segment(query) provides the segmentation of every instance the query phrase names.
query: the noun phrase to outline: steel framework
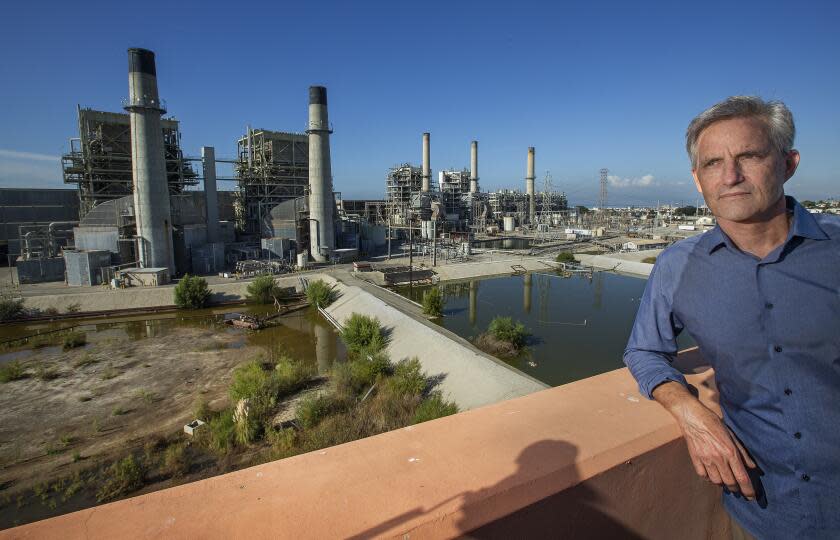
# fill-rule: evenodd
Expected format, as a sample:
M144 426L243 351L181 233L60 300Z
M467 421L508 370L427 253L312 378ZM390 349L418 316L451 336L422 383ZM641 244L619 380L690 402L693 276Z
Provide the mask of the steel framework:
M244 233L259 233L261 220L274 206L284 201L308 195L308 177L309 171L308 138L306 134L300 133L278 132L259 129L255 130L248 128L247 133L237 141L238 159L234 166L238 187L235 204L237 228Z
M78 185L81 219L96 205L106 201L120 198L133 193L131 132L128 114L107 112L78 107L79 138L70 138L70 152L62 156L63 183ZM186 186L196 185L198 181L197 175L184 157L180 145L179 121L171 119L162 119L167 178L170 194L182 193Z

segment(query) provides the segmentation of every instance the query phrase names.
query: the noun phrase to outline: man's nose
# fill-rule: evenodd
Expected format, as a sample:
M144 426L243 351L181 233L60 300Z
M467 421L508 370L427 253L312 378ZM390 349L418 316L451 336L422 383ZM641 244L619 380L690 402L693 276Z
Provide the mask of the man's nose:
M744 180L740 165L738 164L737 160L724 160L721 180L726 185L736 185Z

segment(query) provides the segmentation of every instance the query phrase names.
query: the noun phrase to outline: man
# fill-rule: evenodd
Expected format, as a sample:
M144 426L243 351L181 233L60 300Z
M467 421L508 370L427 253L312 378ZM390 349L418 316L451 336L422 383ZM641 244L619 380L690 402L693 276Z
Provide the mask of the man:
M675 418L683 434L696 474L724 487L724 504L733 520L733 537L784 538L840 538L840 217L824 214L812 215L784 192L783 184L793 176L801 157L793 147L795 129L792 115L784 104L737 95L713 106L692 120L685 135L695 183L718 222L715 229L676 243L659 256L644 293L624 358L644 394L662 404ZM676 336L686 329L714 369L723 415L722 420L690 393L684 378L671 364L677 352Z

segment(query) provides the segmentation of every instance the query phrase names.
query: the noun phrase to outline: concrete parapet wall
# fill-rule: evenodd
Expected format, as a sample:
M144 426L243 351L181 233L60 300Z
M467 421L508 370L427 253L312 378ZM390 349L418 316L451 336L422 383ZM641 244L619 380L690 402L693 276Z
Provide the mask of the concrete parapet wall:
M585 265L604 270L609 270L621 273L647 278L655 265L616 257L597 255L588 255L576 254L575 258ZM651 252L648 256L654 256L658 253Z
M729 539L728 520L720 504L720 489L695 476L677 426L663 408L639 395L635 382L625 368L581 381L392 432L0 532L0 538L358 538L379 537L448 538L457 536L496 537ZM711 371L689 376L705 403L714 406L715 395Z

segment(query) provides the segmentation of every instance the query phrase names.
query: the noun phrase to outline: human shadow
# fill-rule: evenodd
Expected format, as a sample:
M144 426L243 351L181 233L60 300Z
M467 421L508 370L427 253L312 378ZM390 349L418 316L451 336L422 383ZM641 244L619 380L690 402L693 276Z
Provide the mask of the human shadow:
M582 483L576 466L577 448L571 443L555 440L543 440L528 446L517 457L515 471L495 484L448 498L430 507L416 507L348 538L358 539L407 533L412 529L399 530L400 526L416 527L417 523L409 523L420 517L443 508L442 516L457 515L455 523L460 537L478 539L539 538L623 538L635 540L641 537L596 507L602 501L599 495ZM459 505L451 510L447 509L456 499Z

